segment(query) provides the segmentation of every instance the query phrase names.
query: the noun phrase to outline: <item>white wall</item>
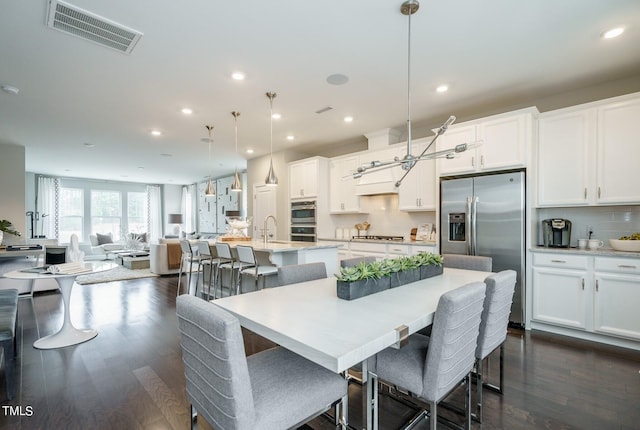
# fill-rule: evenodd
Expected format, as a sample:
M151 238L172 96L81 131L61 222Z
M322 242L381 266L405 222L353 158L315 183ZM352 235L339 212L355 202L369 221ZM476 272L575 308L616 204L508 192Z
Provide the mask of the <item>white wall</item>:
M13 235L5 234L3 244L23 243L26 235L26 207L25 198L26 192L25 169L25 148L22 146L6 144L0 144L0 187L0 219L5 219L9 221L13 224L15 230L22 233L22 237L17 237Z

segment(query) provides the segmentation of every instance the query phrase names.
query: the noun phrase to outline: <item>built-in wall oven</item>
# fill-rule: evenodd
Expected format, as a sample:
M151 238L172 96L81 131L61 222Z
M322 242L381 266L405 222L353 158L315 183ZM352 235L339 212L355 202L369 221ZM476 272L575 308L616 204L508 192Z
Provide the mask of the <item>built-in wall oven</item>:
M291 229L290 240L295 241L316 242L316 201L297 201L295 202L291 202Z

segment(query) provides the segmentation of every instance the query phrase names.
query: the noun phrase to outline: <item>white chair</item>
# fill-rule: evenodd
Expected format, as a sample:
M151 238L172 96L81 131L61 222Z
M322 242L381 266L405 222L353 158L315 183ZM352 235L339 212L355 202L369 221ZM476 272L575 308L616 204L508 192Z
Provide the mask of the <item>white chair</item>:
M236 260L232 254L230 244L223 242L216 242L215 246L217 255L219 260L217 278L220 285L220 297L223 297L223 283L222 270L230 270L230 282L229 293L233 294L233 282L235 278L234 273L236 269ZM214 285L214 296L215 294L215 283Z
M280 286L292 284L319 279L327 278L326 266L324 262L315 262L303 264L282 266L277 268L278 284Z
M424 409L419 412L405 428L413 427L417 421L424 417L430 417L430 429L435 430L438 419L437 404L464 381L465 387L466 428L471 429L470 384L470 377L475 361L475 354L485 294L485 283L475 282L456 289L444 294L440 297L434 317L432 333L430 338L416 333L409 337L408 344L399 349L387 348L376 355L371 361L370 375L372 386L376 387L378 378L409 393L412 399L425 402L429 405L429 413ZM378 406L377 391L374 389L374 405Z
M198 284L199 274L202 270L203 278L203 285L202 292L204 296L205 292L209 298L211 297L211 290L212 280L215 280L215 274L217 271L217 267L220 262L219 258L214 258L209 245L208 241L199 241L196 243L199 263L196 281L196 289ZM209 275L208 280L205 280L205 267L208 267L208 271ZM215 286L213 297L215 300ZM207 286L207 290L205 291L205 285Z
M491 272L492 270L492 258L487 256L457 255L459 254L442 254L443 264L444 267Z
M241 329L238 319L214 304L184 294L176 299L176 311L181 341L182 355L185 371L187 397L191 405L191 416L203 417L213 428L231 430L266 430L296 428L335 405L337 417L343 417L341 425L344 430L347 426L347 382L343 377L281 347L272 348L246 357ZM194 419L190 426L194 429Z
M244 245L237 245L236 250L239 264L238 273L237 294L241 293L241 283L243 275L249 275L255 278L255 289L259 289L259 280L261 277L263 281L262 286L264 288L266 281L264 276L274 275L278 273L278 267L271 265L258 265L253 247Z
M504 344L506 340L510 311L517 277L517 273L512 270L506 270L489 276L485 279L486 291L476 351L476 369L477 395L478 399L476 416L478 421L482 423L482 388L484 387L503 395L504 381ZM484 360L499 347L500 348L499 377L499 386L483 382L483 370Z
M187 278L187 285L186 289L187 295L190 291L191 281L192 272L194 263L198 268L200 259L198 255L194 251L191 246L190 242L187 240L180 240L180 246L182 251L182 255L179 273L177 289L177 295L180 295L181 289L181 279L183 271L186 270L186 266L188 263L189 268L186 274ZM197 286L198 279L196 281L196 290Z

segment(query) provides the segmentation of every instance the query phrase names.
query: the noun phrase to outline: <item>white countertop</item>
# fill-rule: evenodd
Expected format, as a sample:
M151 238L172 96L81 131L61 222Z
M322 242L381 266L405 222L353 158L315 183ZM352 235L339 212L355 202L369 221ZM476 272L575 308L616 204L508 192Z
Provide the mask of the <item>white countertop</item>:
M640 258L640 252L617 251L610 248L600 248L597 250L582 249L574 248L553 248L541 246L536 246L531 248L532 252L554 253L563 254L573 254L589 256L602 256L613 257Z
M318 241L348 242L365 243L371 243L392 244L396 245L401 244L401 245L420 246L436 246L436 241L426 241L402 240L391 240L369 239L354 239L346 238L348 239L330 238L318 238Z
M268 252L272 253L295 252L303 250L311 250L320 249L337 248L339 245L331 244L320 244L316 242L286 241L279 240L269 241L266 246L262 240L256 240L246 241L242 240L240 241L224 241L224 243L228 243L232 248L238 245L245 245L253 247L255 251Z

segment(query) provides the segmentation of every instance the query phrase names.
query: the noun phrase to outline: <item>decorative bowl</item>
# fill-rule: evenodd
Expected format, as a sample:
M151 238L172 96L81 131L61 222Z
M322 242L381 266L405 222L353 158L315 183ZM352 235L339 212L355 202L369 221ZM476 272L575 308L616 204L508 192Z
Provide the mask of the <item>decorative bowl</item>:
M609 239L611 247L615 250L621 251L636 252L640 252L640 240L627 240Z

